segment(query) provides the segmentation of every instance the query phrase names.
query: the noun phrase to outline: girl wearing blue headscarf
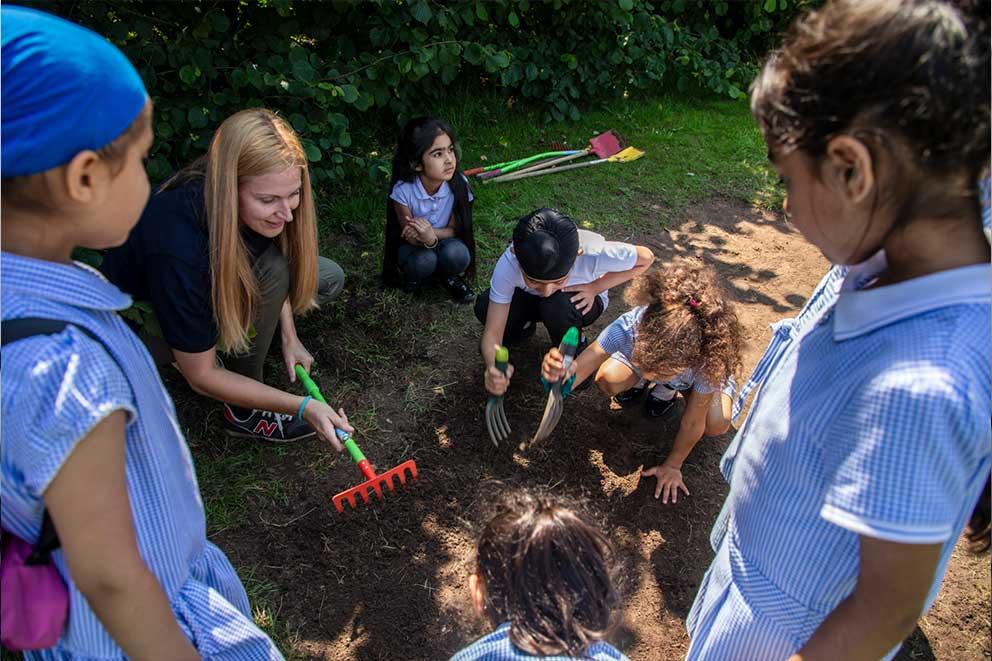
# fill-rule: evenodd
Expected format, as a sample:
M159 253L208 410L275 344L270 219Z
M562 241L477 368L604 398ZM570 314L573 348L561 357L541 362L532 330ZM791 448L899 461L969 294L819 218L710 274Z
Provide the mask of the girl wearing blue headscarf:
M55 642L26 644L25 659L282 659L268 637L254 625L245 590L225 555L206 539L205 516L189 451L177 423L175 409L144 346L116 313L132 301L93 270L70 260L74 246L103 249L123 244L148 200L149 185L142 161L152 144L150 100L136 71L118 50L93 32L40 12L4 5L2 13L2 215L2 311L5 342L2 374L2 469L0 515L4 532L34 545L46 521L52 522L60 547L49 556L68 591L68 616L45 619ZM58 330L24 332L26 317L68 322ZM18 331L27 336L9 342Z

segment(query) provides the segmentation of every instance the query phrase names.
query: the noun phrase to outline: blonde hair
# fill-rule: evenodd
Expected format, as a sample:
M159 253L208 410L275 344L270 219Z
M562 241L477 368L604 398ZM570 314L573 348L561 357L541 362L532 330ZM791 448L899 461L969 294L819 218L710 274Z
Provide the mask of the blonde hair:
M294 219L279 236L278 245L286 259L290 270L290 302L295 315L314 308L317 285L317 229L311 185L305 152L296 134L287 122L267 109L248 109L232 115L219 126L212 139L208 153L164 184L163 188L202 176L209 240L213 313L218 330L218 349L228 353L244 353L250 348L249 328L254 319L259 295L258 286L241 232L238 210L238 186L245 178L280 172L292 167L300 167L302 184L299 204L293 213Z

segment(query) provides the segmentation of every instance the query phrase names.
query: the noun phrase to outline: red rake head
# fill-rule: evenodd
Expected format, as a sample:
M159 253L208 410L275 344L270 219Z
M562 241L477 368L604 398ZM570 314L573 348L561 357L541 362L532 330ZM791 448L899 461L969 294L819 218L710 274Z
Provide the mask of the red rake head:
M339 493L332 498L332 503L338 512L343 512L343 502L347 501L353 509L357 509L357 500L356 496L360 496L363 502L367 504L370 499L370 490L374 492L378 499L382 499L383 484L390 492L394 491L394 478L398 479L401 485L405 485L407 481L406 471L409 471L412 480L417 480L417 469L415 461L411 459L363 483Z
M591 151L599 158L607 158L620 152L626 145L626 141L622 135L612 129L589 140Z

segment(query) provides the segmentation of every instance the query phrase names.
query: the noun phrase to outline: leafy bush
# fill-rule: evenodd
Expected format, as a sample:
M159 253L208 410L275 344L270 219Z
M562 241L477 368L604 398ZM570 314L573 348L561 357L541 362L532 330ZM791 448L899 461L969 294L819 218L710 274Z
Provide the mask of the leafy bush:
M157 181L204 152L215 127L227 116L245 107L264 106L279 110L302 136L316 182L325 182L344 176L343 165L354 121L391 121L455 88L495 88L543 108L545 121L578 120L580 104L664 84L704 89L716 94L739 98L754 74L754 58L768 47L770 38L809 0L754 0L746 2L695 0L453 0L294 2L290 0L242 0L238 2L150 2L85 0L80 2L38 5L101 32L121 47L137 66L156 105L156 143L149 166L150 177ZM360 166L378 167L358 159Z

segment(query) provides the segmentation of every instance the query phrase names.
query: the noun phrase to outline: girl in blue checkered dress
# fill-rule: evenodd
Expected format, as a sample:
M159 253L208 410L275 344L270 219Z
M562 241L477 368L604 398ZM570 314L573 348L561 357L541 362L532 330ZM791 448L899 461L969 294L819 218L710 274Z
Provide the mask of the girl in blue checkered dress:
M515 493L504 496L478 540L475 572L469 577L469 592L475 612L496 629L455 654L450 661L524 661L536 659L555 661L578 658L599 661L626 661L626 657L606 641L618 622L620 599L614 584L613 551L607 538L590 519L550 495Z
M595 342L575 360L568 373L576 375L574 383L581 384L593 375L597 386L625 407L644 399L648 416L659 417L673 409L677 393L681 392L685 400L685 406L671 450L663 462L642 472L643 476L657 478L654 497L675 504L680 491L689 495L680 468L703 436L717 436L728 432L735 385L732 377L741 367L742 329L733 306L719 283L715 270L710 267L686 263L676 263L638 277L626 288L625 299L636 307L623 314L603 330ZM542 376L550 382L561 377L562 356L556 347L546 354L542 366Z
M143 163L152 142L152 108L141 80L126 58L102 37L48 14L6 5L2 8L2 79L3 196L2 311L4 321L34 317L70 322L62 332L26 337L4 347L2 378L2 469L0 513L4 530L34 544L47 508L61 546L50 558L67 586L69 605L66 625L54 646L24 652L25 659L196 659L265 660L282 658L266 635L255 626L245 591L225 554L206 540L205 516L191 459L171 402L146 349L117 314L132 301L95 271L70 259L74 246L101 249L123 243L148 200L149 186Z
M990 372L990 248L982 230L977 182L988 161L990 76L987 26L972 30L952 6L932 0L837 0L797 21L752 87L752 110L768 144L770 160L787 189L785 210L793 225L835 265L796 322L781 327L789 339L761 362L762 383L744 423L720 464L731 489L710 538L716 554L687 617L691 659L890 659L935 598L956 541L989 474L992 447Z

